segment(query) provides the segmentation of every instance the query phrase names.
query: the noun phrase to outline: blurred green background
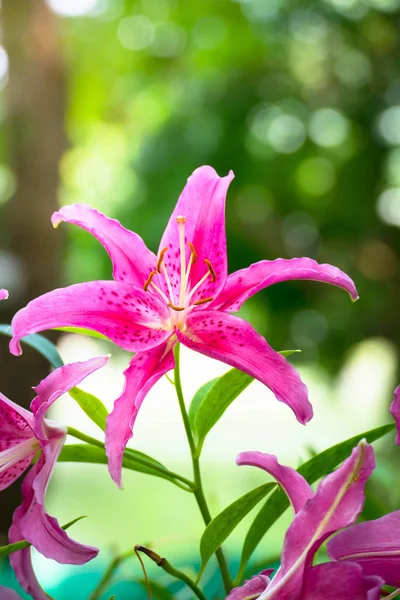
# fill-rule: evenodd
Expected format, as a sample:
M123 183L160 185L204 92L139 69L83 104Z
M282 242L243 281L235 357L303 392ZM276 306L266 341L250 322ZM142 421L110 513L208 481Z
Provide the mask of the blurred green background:
M302 348L293 360L308 385L316 413L315 424L304 430L272 400L264 406L264 390L257 388L227 412L227 426L221 425L205 450L209 468L207 482L214 512L264 478L236 470L233 463L236 450L257 449L273 452L295 465L312 451L388 420L387 411L398 373L400 213L400 0L140 0L2 0L0 12L0 286L10 289L10 300L0 305L0 320L8 323L16 310L32 298L61 284L112 277L109 258L92 236L69 225L54 233L49 218L61 203L87 202L141 235L151 249L156 250L164 226L189 173L202 164L211 164L222 176L232 169L236 176L228 193L227 214L228 253L230 272L264 258L307 256L339 266L355 280L361 298L354 306L345 293L325 285L308 282L283 283L260 293L247 303L242 313L276 349ZM137 543L159 538L164 551L181 560L188 546L196 557L195 539L202 526L189 501L165 483L127 474L124 497L111 486L104 469L59 465L59 477L50 490L49 506L62 522L86 512L91 518L75 527L78 538L100 545L105 553ZM187 458L174 401L162 403L169 383L156 390L143 409L133 446L170 460L180 469ZM28 349L20 359L8 356L6 339L0 340L1 390L16 401L27 404L33 396L30 390L48 371L47 364ZM381 465L370 487L366 511L373 517L399 506L400 494L392 484L400 463L391 440L380 445ZM111 404L122 384L120 373L128 358L108 345L114 356L107 380L95 380L94 388ZM226 370L186 355L188 399L201 383ZM59 340L63 356L73 360L105 351L97 342L66 335ZM0 528L4 533L20 491L2 492ZM260 551L260 558L275 555L281 542L282 524ZM68 400L56 414L72 425L80 418ZM43 576L51 574L59 581L69 570L38 565ZM227 546L237 555L246 524ZM129 522L117 525L111 511L117 506L117 517L129 511ZM84 573L99 573L106 562L99 561ZM172 503L180 517L171 517L167 504ZM141 577L137 565L129 576Z

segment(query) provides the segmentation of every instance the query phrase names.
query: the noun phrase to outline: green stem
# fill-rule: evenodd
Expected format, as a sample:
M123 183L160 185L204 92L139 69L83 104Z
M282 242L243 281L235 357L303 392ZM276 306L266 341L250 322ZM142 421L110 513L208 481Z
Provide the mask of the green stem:
M186 478L176 473L157 465L156 463L150 462L139 456L130 454L129 449L126 449L124 453L125 457L145 466L155 471L168 475L173 483L185 491L194 492L195 488L195 484ZM105 450L105 445L98 440L89 436L70 426L68 426L68 434L91 445L99 447Z
M175 349L175 361L174 380L179 404L186 433L191 453L195 486L194 493L197 503L206 526L210 523L212 519L203 490L199 459L197 456L197 448L193 436L184 400L181 382L180 371L180 344L177 343ZM219 566L226 594L232 589L233 585L229 572L225 556L221 547L215 552Z
M159 555L147 547L138 545L134 548L138 552L142 552L145 554L166 572L175 578L180 580L184 582L194 593L200 600L207 600L205 596L192 579L183 572L173 567L166 558L163 558Z
M103 576L98 584L95 589L89 597L89 600L98 600L106 589L110 583L112 577L115 571L123 561L135 555L135 550L131 549L125 553L113 559Z

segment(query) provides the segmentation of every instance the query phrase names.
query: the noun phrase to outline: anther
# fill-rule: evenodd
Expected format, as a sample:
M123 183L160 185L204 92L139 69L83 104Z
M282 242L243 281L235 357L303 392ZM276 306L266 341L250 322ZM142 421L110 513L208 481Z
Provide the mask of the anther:
M161 250L158 260L157 259L156 269L158 273L161 273L161 266L163 262L164 256L168 249L168 247L166 247Z
M197 258L197 254L193 245L191 242L187 242L188 245L190 249L191 253L191 262L194 263L196 262Z
M144 291L146 291L147 292L150 285L154 276L157 274L157 270L152 270L150 274L144 285Z
M193 305L201 305L212 301L215 299L212 297L206 297L208 298L201 299L193 303Z
M212 278L212 282L215 282L217 278L214 270L211 263L208 259L204 259L204 261L208 268Z
M171 308L176 311L181 311L185 310L185 307L179 307L175 305L171 302L170 303L169 301L168 306Z
M180 224L185 224L187 220L185 216L177 216L176 219L177 223Z

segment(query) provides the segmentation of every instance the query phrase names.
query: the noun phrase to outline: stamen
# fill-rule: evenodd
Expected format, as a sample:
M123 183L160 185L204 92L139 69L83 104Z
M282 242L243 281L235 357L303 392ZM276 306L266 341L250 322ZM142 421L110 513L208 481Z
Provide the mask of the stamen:
M215 299L213 297L209 297L207 298L201 299L193 303L193 305L201 305L210 302Z
M170 300L168 298L164 292L155 284L152 282L151 281L151 286L159 293L167 304L168 304Z
M187 297L187 301L189 301L194 294L199 288L207 279L211 274L211 273L212 272L208 271L207 272L199 281L193 288L190 292Z
M211 263L208 259L204 259L205 264L207 265L209 269L209 273L211 274L212 278L212 282L215 282L217 278L214 270Z
M186 286L186 262L185 239L185 229L186 217L182 216L177 216L176 220L178 224L179 237L180 255L180 265L181 269L180 278L180 289L179 304L184 305Z
M197 254L193 245L191 242L187 242L188 245L191 251L191 255L190 257L192 264L196 262L197 258Z
M181 311L185 310L185 307L181 307L174 305L171 301L170 303L169 301L168 306L171 308L176 311Z
M166 247L161 250L158 260L157 259L156 269L158 273L161 273L161 266L163 262L164 256L168 249L168 247Z
M170 301L173 302L174 298L174 296L170 279L164 262L161 263L161 268L164 275L168 290L170 297Z
M146 291L147 293L150 284L152 281L153 277L157 274L157 270L152 270L150 274L144 285L144 291Z

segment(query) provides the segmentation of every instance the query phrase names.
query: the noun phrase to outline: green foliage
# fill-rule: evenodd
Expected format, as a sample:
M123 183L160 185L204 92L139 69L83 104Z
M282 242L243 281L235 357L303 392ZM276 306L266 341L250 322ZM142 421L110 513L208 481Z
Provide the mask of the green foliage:
M202 564L198 580L200 578L208 562L211 557L248 513L267 495L274 489L275 483L267 483L247 493L235 501L215 517L206 528L202 536L200 544L200 551L202 560Z
M102 431L105 431L106 425L106 420L108 413L106 408L102 402L95 396L76 387L69 391L69 395L73 398L92 421L97 424Z
M54 368L58 368L64 364L55 345L50 340L39 334L32 334L21 339L22 342L38 351L41 355L45 357ZM12 330L11 325L0 325L0 333L9 337L12 337Z
M311 484L315 482L329 473L333 470L344 460L349 456L352 450L362 439L366 439L367 442L372 443L388 433L394 430L395 424L391 423L360 434L353 437L343 442L337 444L315 456L301 466L297 471ZM248 561L255 549L262 539L268 530L283 513L289 505L286 495L282 490L277 490L267 500L255 518L246 536L243 547L240 566L236 581L238 584L240 582Z
M223 376L208 383L201 387L194 397L189 412L192 422L197 445L197 456L200 456L203 444L207 434L222 416L231 403L245 390L254 378L236 369L232 369Z

